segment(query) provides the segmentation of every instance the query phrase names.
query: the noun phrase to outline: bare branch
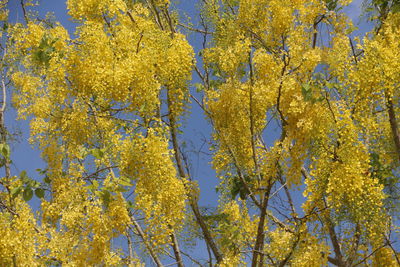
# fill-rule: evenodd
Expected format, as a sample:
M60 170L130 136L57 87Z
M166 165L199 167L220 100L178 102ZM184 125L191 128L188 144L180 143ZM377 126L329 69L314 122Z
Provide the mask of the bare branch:
M215 33L213 32L211 32L195 28L189 26L182 23L178 23L177 25L189 30L192 31L208 35L208 34L212 34L211 35Z
M218 248L200 212L197 201L197 198L192 195L192 190L188 189L186 183L185 186L190 205L197 221L199 225L202 230L205 240L208 244L213 252L214 255L218 263L222 262L223 257ZM183 179L185 179L186 175L183 165L180 152L179 154L179 146L177 137L176 120L172 112L169 112L169 117L171 137L172 141L175 159L178 170L179 176ZM171 102L170 95L171 94L167 93L167 103L170 110L172 105Z
M398 127L396 116L395 114L393 102L390 96L386 93L387 103L388 112L390 125L391 127L393 138L396 149L399 159L400 161L400 133Z
M29 21L29 19L27 15L26 7L25 2L24 0L20 0L20 4L22 9L24 18L26 23L30 22Z
M163 267L163 265L159 259L157 255L147 240L145 234L140 225L137 221L132 213L130 214L131 220L137 232L141 238L144 243L145 246L154 262L158 267Z
M175 233L171 233L173 234L170 234L172 245L175 257L175 258L177 261L176 263L178 267L184 267L180 249L179 246L178 240L177 239Z

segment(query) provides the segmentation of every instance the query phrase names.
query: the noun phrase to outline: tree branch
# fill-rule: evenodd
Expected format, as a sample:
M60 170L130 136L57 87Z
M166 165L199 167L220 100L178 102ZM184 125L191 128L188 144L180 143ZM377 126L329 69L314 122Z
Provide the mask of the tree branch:
M202 230L205 240L208 244L213 252L214 255L217 261L217 263L221 263L223 258L208 228L200 212L197 201L197 198L193 196L190 189L188 189L186 183L185 186L190 205L195 216L197 222ZM175 159L178 170L179 176L184 180L186 176L182 161L181 156L179 152L179 146L177 138L176 120L174 116L171 111L169 111L170 130L173 147ZM171 110L172 105L169 92L167 92L167 102L169 110Z
M397 155L398 153L399 161L400 159L400 135L397 122L395 113L394 108L393 102L390 96L386 93L387 103L388 112L390 125L391 127L393 138L395 144Z
M173 234L170 234L172 245L176 261L178 262L176 263L178 267L184 267L180 249L179 246L178 240L177 239L175 233L171 233Z
M145 234L140 225L135 218L133 214L130 214L131 220L135 228L145 245L145 246L154 262L157 266L158 267L163 267L163 265L147 240Z

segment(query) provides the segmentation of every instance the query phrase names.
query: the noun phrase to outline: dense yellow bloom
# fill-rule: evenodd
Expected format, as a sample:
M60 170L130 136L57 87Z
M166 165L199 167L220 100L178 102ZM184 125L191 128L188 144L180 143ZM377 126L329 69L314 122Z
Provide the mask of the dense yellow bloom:
M325 243L320 241L310 234L302 230L295 235L287 231L283 231L278 229L269 233L271 240L271 242L266 249L269 255L277 262L281 262L289 257L289 261L292 266L311 266L315 267L320 266L326 266L327 262L327 252L329 251L329 247ZM298 247L293 254L293 246Z
M221 184L223 199L234 197L238 186L244 188L243 181L237 182L239 175L247 179L246 197L261 195L258 191L277 181L286 186L298 187L305 180L307 188L303 195L308 198L303 207L306 214L324 210L332 220L340 225L347 223L362 224L356 234L367 238L369 245L374 246L382 241L382 235L387 229L387 215L384 208L385 195L383 183L369 172L375 165L371 157L377 154L390 165L397 154L384 152L393 150L391 130L387 114L375 112L386 105L386 97L396 95L398 76L398 32L397 15L389 14L380 34L370 39L366 38L363 45L363 57L353 60L361 47L351 40L348 35L354 28L345 13L337 12L328 2L312 1L242 1L210 1L204 9L215 30L212 46L203 50L206 66L214 70L214 81L205 88L207 111L214 128L215 151L213 159L214 168L222 179ZM299 234L300 238L314 240L305 248L292 248L297 232L293 233L277 229L277 236L272 236L271 249L283 249L275 254L278 261L284 260L285 254L301 252L289 260L296 266L320 266L326 264L329 247L316 250L322 237L331 235L323 228L321 233ZM269 123L278 120L281 136L273 136ZM323 26L327 24L328 42L320 37ZM273 142L265 138L268 134L277 138ZM347 5L350 1L339 1L338 5ZM323 68L330 72L325 75ZM311 221L317 219L310 215Z
M67 8L69 9L69 13L73 18L77 19L96 20L101 20L102 16L106 14L111 17L118 13L116 12L126 11L126 5L125 1L121 0L91 0L87 1L71 0L67 0Z
M372 267L373 266L384 266L382 267L396 266L397 264L397 262L395 258L391 249L387 247L382 247L384 248L380 248L374 256L373 263Z
M6 53L1 65L8 70L14 91L13 100L20 119L30 119L30 142L39 149L46 166L40 173L46 176L42 184L22 177L1 178L0 207L0 265L39 266L48 264L72 266L144 266L148 261L137 256L148 255L158 266L159 257L173 253L178 262L179 242L188 239L204 239L218 266L273 265L315 267L343 261L341 265L360 263L369 254L368 264L392 266L396 264L394 252L385 246L387 233L394 229L392 191L397 185L399 159L396 133L399 117L400 13L381 14L382 25L364 37L353 40L350 34L354 29L349 17L340 9L351 1L289 0L202 0L200 29L195 25L180 25L170 0L127 1L123 0L67 0L68 13L78 25L73 35L60 25L33 18L29 12L25 24L5 25L7 18L6 1L0 0L0 22L3 26ZM200 93L203 98L199 103L211 125L212 166L220 180L218 190L220 205L214 209L199 207L200 192L185 151L179 141L181 119L189 107L191 72L195 68L201 79ZM203 48L196 59L192 47L178 26L204 34ZM9 168L7 137L4 130L0 131L0 165ZM40 199L40 210L35 214L23 200L32 188Z
M224 256L224 260L221 266L244 266L245 262L243 257L240 252L241 250L245 249L248 242L254 242L254 238L256 231L256 222L250 218L247 208L241 203L234 201L232 201L225 204L221 209L221 213L222 217L218 227L220 235L218 240L223 250Z
M0 213L0 265L7 266L14 264L14 263L20 266L40 266L40 262L37 258L36 255L38 251L38 244L41 240L40 235L35 229L37 223L31 210L28 204L21 199L13 200L14 211L10 212L6 210L2 210ZM6 204L11 204L11 203L6 200L9 199L7 193L1 193L0 197L2 202L5 201L9 203Z
M51 199L41 201L43 232L50 238L38 244L46 257L73 265L94 265L98 264L119 265L126 260L126 254L111 245L112 240L122 235L128 235L127 228L131 223L130 213L133 209L146 217L143 226L146 235L141 238L150 239L154 245L167 245L171 242L170 235L181 230L185 217L186 193L183 181L178 178L168 144L168 135L159 117L164 91L168 94L171 115L178 121L181 114L185 111L188 100L187 82L190 78L194 54L184 35L161 28L153 18L148 7L139 3L127 5L126 1L116 0L70 1L66 2L71 16L81 24L77 28L75 40L71 40L66 30L58 24L50 29L45 23L30 20L26 26L19 24L12 28L14 44L10 55L19 59L20 69L11 75L17 92L13 98L21 119L31 116L31 141L41 149L48 168L46 174L50 182ZM135 204L129 208L125 197L120 191L134 190L131 200ZM167 8L170 1L156 1L157 8ZM33 246L26 253L38 253ZM133 254L130 261L134 262ZM118 164L118 169L112 166Z
M154 132L150 132L148 137L137 136L132 140L125 140L122 145L120 166L125 175L136 181L135 194L136 192L135 204L144 214L148 220L149 233L156 245L168 243L167 239L172 230L181 228L185 213L185 201L186 197L183 183L177 176L165 138L159 136Z

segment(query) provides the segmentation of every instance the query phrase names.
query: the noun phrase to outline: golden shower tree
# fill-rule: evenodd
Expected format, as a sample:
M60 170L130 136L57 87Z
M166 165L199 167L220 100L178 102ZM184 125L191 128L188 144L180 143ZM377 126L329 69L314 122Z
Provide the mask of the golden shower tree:
M5 93L9 79L14 91L12 99L20 118L30 120L31 142L37 146L47 167L41 171L43 180L32 180L25 173L12 174L10 170L10 152L4 119L4 104L1 115L1 163L7 174L1 179L0 208L0 266L140 266L151 262L158 266L168 265L271 266L395 266L399 264L398 245L398 183L400 152L399 113L400 59L400 5L397 1L373 1L368 9L377 27L364 37L354 38L352 23L342 9L349 1L327 0L199 0L199 25L188 25L179 20L180 14L168 0L67 0L69 14L78 25L74 37L59 23L37 18L30 11L30 2L21 1L25 22L11 25L7 20L6 1L1 2L3 33L2 85ZM220 180L219 201L212 212L199 208L198 199L202 192L190 170L188 157L183 150L180 135L190 100L201 107L211 127L212 166ZM203 256L197 259L185 247L188 240L205 241ZM183 34L189 31L201 40L204 49L195 52ZM189 90L192 70L199 77L196 96ZM28 202L34 196L41 203L38 210L31 208Z

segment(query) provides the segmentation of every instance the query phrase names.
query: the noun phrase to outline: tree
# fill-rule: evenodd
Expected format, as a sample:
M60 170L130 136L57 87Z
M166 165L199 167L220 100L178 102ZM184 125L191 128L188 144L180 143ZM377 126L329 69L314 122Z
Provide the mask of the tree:
M398 249L398 186L400 151L399 115L400 15L397 1L372 2L369 11L375 14L376 28L362 38L352 38L353 25L342 9L350 1L322 0L279 1L275 0L204 0L200 2L199 26L186 25L179 20L180 14L168 0L93 0L87 1L67 0L69 14L78 25L74 37L60 24L49 19L42 19L30 12L30 2L21 1L25 22L12 25L3 20L5 34L3 68L11 78L14 104L20 118L30 120L31 140L40 150L47 167L40 171L43 180L33 180L24 172L17 176L10 173L10 153L4 122L0 119L2 164L7 174L1 179L0 212L0 264L7 266L38 265L119 266L124 265L139 266L151 260L157 267L172 262L178 266L192 263L200 265L238 266L249 264L253 266L395 266L400 263ZM191 100L202 108L213 130L210 141L213 154L212 165L220 180L218 205L211 211L203 209L198 202L201 191L190 169L190 158L184 151L180 132ZM196 259L186 250L185 240L205 241L204 258ZM195 52L186 39L185 31L192 32L203 40L203 49ZM199 78L198 94L189 89L192 69ZM32 209L28 202L34 195L41 201L39 210ZM3 75L3 87L5 91L6 79Z

